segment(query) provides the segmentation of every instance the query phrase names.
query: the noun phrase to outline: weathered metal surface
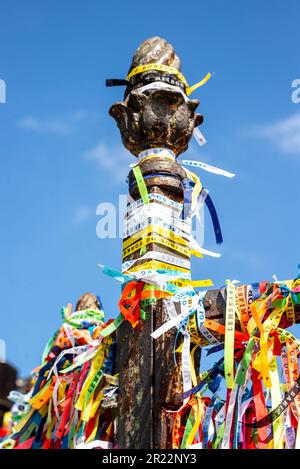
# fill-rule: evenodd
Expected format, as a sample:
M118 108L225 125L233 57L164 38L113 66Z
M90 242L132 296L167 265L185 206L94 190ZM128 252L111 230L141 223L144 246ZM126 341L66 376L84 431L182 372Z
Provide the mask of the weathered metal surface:
M174 358L174 352L175 340L177 329L173 328L157 339L154 344L154 368L153 373L154 377L153 398L153 423L154 427L153 438L153 447L156 449L171 449L173 416L170 412L178 409L183 403L181 396L183 391L181 369L181 358L180 354L176 354L176 364ZM158 328L169 319L164 300L161 300L157 306L156 314L154 317L154 329ZM180 337L177 346L180 344L181 339Z
M111 116L115 119L119 128L124 146L133 154L137 155L143 150L155 147L161 147L171 149L177 156L186 150L194 128L203 123L203 116L195 113L200 101L195 99L191 100L182 94L178 87L171 86L160 89L153 89L141 90L142 86L153 78L158 79L162 76L161 72L152 70L133 76L130 80L130 91L125 100L112 105L109 111ZM156 37L144 41L135 54L130 70L136 66L152 63L168 65L180 70L180 62L174 51L173 47L162 38Z
M97 296L92 293L88 292L80 296L76 304L75 311L79 311L87 309L101 310L101 307L100 302Z
M138 48L135 53L133 57L129 72L137 66L152 63L161 64L171 66L180 71L181 65L180 58L176 55L173 46L165 40L157 36L145 40Z
M153 330L153 314L152 307L148 307L146 311L147 317L145 321L140 320L138 325L133 329L129 322L124 322L117 331L117 337L116 370L119 374L119 399L117 433L117 443L119 448L124 449L148 449L152 448L152 433L153 429L152 416L152 380L153 354L151 334Z
M186 178L186 172L177 162L161 157L156 157L158 158L141 161L140 166L143 175L148 176L145 181L148 192L156 192L171 198L178 202L182 201L182 195L183 193L181 181ZM138 189L133 172L131 170L128 177L130 195L134 198L138 198ZM150 178L151 174L163 174L163 176Z

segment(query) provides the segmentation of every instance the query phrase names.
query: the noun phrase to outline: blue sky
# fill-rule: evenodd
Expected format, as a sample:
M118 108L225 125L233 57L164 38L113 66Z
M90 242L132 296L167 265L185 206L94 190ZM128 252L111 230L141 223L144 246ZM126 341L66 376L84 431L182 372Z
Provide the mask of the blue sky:
M193 278L210 278L220 287L228 277L245 283L272 278L274 272L280 279L293 278L300 258L298 238L300 226L297 208L299 203L300 106L291 101L291 82L300 76L299 47L299 1L258 1L246 2L192 1L185 5L171 1L88 1L52 0L19 2L2 0L0 8L0 78L6 81L8 102L0 105L0 202L1 206L0 259L1 324L0 337L6 341L8 360L16 365L24 376L40 361L41 353L46 342L60 324L60 308L87 290L100 294L108 318L118 315L119 284L101 275L97 262L120 268L121 242L118 238L101 240L96 236L96 206L102 202L116 203L120 194L128 192L123 177L134 158L123 150L115 123L108 115L109 105L122 98L122 88L105 88L104 83L106 77L125 78L134 51L145 38L159 34L173 44L182 61L182 71L192 85L209 71L216 72L212 80L192 96L201 100L199 110L204 114L205 122L201 129L208 143L202 149L194 143L184 157L198 159L234 172L238 175L231 180L206 173L201 174L201 180L210 191L220 218L224 239L220 259L204 259L193 262ZM212 227L206 215L206 248L215 249Z

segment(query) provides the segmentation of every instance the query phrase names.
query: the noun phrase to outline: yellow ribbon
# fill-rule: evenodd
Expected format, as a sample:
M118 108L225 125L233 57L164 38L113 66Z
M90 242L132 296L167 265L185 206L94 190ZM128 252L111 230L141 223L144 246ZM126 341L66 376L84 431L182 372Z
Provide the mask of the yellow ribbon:
M191 404L194 412L195 414L195 422L189 435L186 441L186 447L189 448L189 447L193 442L197 432L199 428L200 423L204 415L205 409L204 410L204 405L200 397L196 398L192 400L196 400L196 402Z
M203 187L199 178L195 173L185 168L186 173L189 178L195 183L195 185L192 192L192 210L194 209L197 202L198 197Z
M128 273L137 272L141 270L150 269L154 269L154 270L158 269L175 270L180 272L189 273L190 271L191 270L185 268L174 265L154 260L150 260L150 261L138 265L134 267L129 268L125 273L128 272Z
M157 234L171 240L184 246L189 246L189 241L183 238L179 235L167 229L165 229L155 224L152 224L135 233L129 238L123 241L123 249L125 249L129 246L133 244L138 240L152 233Z
M126 79L129 81L131 77L132 77L138 74L145 73L143 72L154 70L168 73L169 74L176 75L179 80L183 82L186 88L186 93L188 97L192 93L198 88L204 85L212 76L212 75L209 71L204 78L189 88L188 82L180 71L174 67L169 66L162 64L151 63L149 64L141 65L136 67L127 75Z
M225 322L225 331L224 354L224 368L226 383L228 389L233 389L235 384L234 377L234 345L235 323L235 312L237 307L236 302L236 290L235 285L236 281L227 281L226 317Z
M274 410L281 402L282 398L280 388L280 381L279 377L276 357L273 357L270 368L271 388L272 410ZM273 430L273 445L272 449L284 449L283 433L284 435L284 424L281 415L279 418L272 422Z

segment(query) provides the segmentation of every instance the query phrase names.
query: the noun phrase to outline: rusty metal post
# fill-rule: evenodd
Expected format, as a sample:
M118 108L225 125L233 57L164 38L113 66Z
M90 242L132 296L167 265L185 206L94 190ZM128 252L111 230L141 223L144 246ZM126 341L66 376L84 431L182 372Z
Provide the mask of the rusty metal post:
M140 321L134 330L128 322L124 322L118 329L117 334L116 370L119 374L119 400L117 430L117 444L120 449L145 449L152 448L153 428L153 403L152 386L153 354L151 334L153 330L153 316L154 312L152 307L147 307L147 317L145 321Z
M189 99L185 93L185 83L181 80L180 61L172 46L162 38L154 37L143 42L134 55L130 68L124 100L113 104L110 109L110 115L115 119L120 130L123 144L133 155L138 156L145 150L156 148L171 150L175 158L159 157L141 160L139 165L147 186L148 193L158 193L183 204L182 180L186 178L186 172L176 161L176 157L187 149L194 128L202 123L203 117L195 112L200 101ZM119 373L119 409L117 443L120 448L169 448L170 436L168 428L168 410L175 410L182 402L177 396L181 394L182 387L180 365L176 367L173 358L173 347L177 329L172 329L154 342L150 334L167 320L167 314L163 299L146 308L146 320L140 320L134 330L128 322L124 322L117 331L116 369ZM161 252L181 256L168 248L154 243L146 246L146 251ZM140 197L132 170L129 175L130 194L135 200ZM162 72L159 68L148 68L139 72L137 68L146 64L155 64L170 68ZM140 255L135 252L123 258L123 261L137 259ZM108 80L108 85L120 84L120 80ZM159 172L161 177L154 177Z

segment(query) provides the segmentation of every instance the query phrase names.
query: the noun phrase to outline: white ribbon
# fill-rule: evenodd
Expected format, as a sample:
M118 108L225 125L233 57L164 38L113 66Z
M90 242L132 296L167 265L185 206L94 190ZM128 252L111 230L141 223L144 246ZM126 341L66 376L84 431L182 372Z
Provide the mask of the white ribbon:
M176 156L174 152L170 149L157 147L158 148L151 148L143 151L138 155L139 161L146 157L156 155L154 156L166 157L164 156L173 157L171 158L175 160L176 158Z
M63 350L58 356L55 361L54 364L50 370L49 374L48 375L47 380L49 380L53 372L57 375L57 365L58 363L65 354L69 354L70 353L75 354L79 354L85 351L86 351L89 346L88 343L87 345L81 346L79 346Z
M218 434L218 432L225 419L226 411L226 401L221 407L219 411L215 417L215 420L216 434Z
M207 255L211 257L219 258L222 255L219 253L213 252L201 247L200 246L195 239L191 236L190 241L190 246L194 251L199 252L202 254Z
M82 442L78 443L75 447L75 449L91 449L95 448L106 449L111 449L113 448L113 444L107 441L101 440L95 440L93 441L88 443Z
M162 216L162 212L158 208L154 209L156 210L150 209L150 214L148 208L147 212L143 211L125 220L124 225L124 232L130 231L135 228L140 230L148 224L155 223L159 221L164 225L168 225L176 228L185 234L185 236L190 235L191 231L191 224L186 224L183 220L169 216ZM151 202L151 207L153 204Z
M168 89L172 91L175 91L180 92L186 102L190 101L180 86L173 85L163 82L159 81L157 82L153 82L136 89L135 92L142 92L146 91L150 89Z
M173 317L169 321L165 322L165 323L153 332L151 333L151 337L155 339L156 339L162 335L175 326L181 323L182 321L186 316L186 311L184 311L179 314Z
M234 409L236 401L237 392L239 388L239 386L235 386L231 391L227 412L225 424L225 428L221 446L221 449L229 449L230 443L230 437L233 418ZM241 366L241 362L237 369L237 375Z
M175 207L165 206L156 202L151 202L150 204L146 204L139 206L132 211L128 216L128 211L124 220L124 224L129 223L137 217L145 216L152 217L159 217L163 219L170 216L182 222L181 211Z
M155 193L150 193L149 195L148 193L149 200L155 200L169 206L177 208L181 212L183 208L183 204L175 201L161 194ZM128 212L129 212L144 204L143 200L141 198L136 200L134 200L129 194L128 199L129 204L126 207Z
M190 270L190 261L174 256L176 255L171 255L159 252L152 251L148 251L142 257L124 262L122 265L122 272L129 270L137 261L145 260L149 259L152 260L156 260L160 261L164 263L168 263L174 265L174 271L176 268L176 266L182 267L187 269Z
M199 300L197 295L190 297L184 293L180 299L181 309L181 313L177 315L172 314L172 318L157 329L151 334L152 338L156 339L162 335L173 327L181 323L188 315L192 310L197 308L197 304ZM192 303L191 307L189 307L189 298L192 298Z
M184 338L182 350L182 371L183 387L183 391L184 393L188 391L192 388L191 371L190 348L190 335L186 329L183 333L184 334ZM188 402L190 398L189 395L184 399L183 403L184 405Z
M198 127L195 127L193 131L193 135L199 145L202 146L207 143L207 142L201 131L200 131Z
M235 175L234 173L224 170L221 169L203 162L191 160L182 160L180 164L200 168L206 171L217 175L221 175L230 178L234 177Z

